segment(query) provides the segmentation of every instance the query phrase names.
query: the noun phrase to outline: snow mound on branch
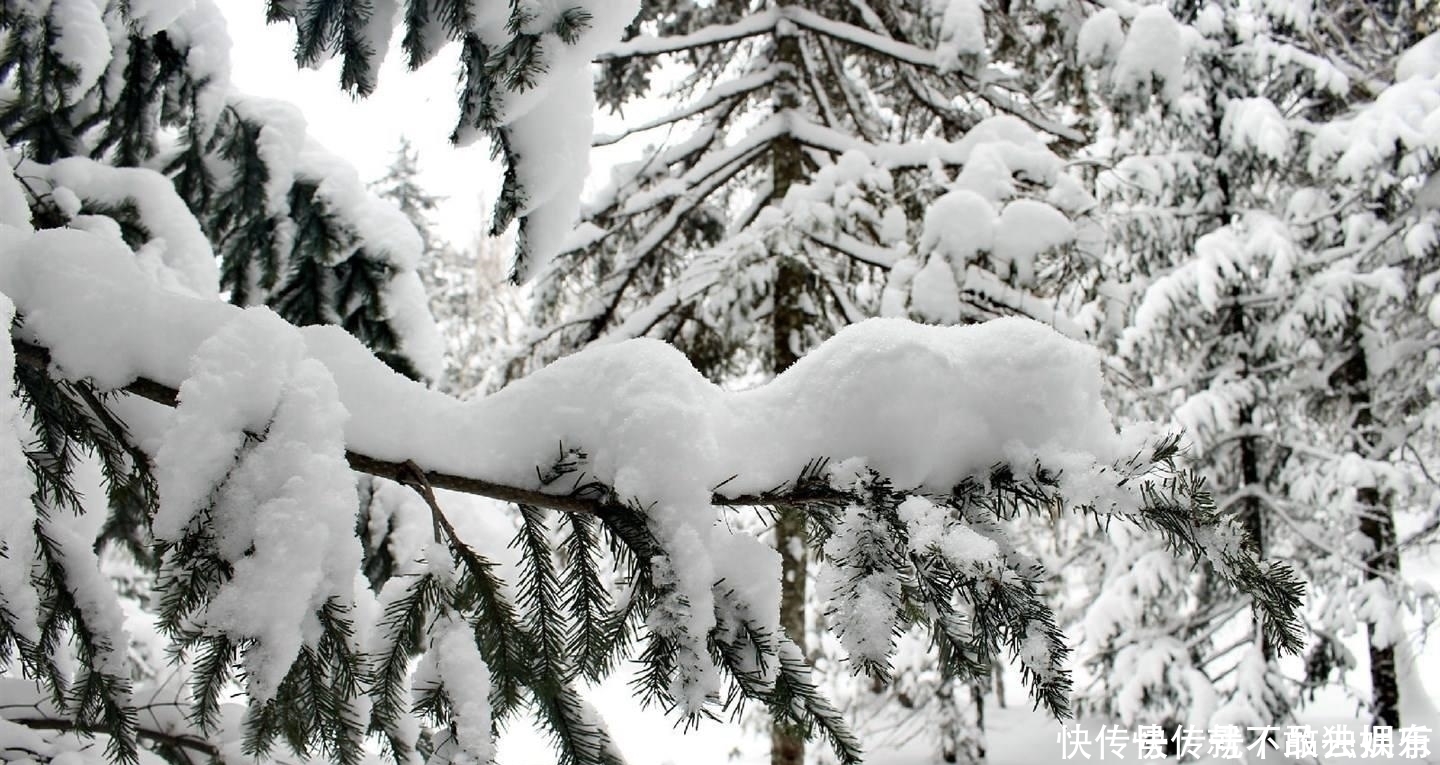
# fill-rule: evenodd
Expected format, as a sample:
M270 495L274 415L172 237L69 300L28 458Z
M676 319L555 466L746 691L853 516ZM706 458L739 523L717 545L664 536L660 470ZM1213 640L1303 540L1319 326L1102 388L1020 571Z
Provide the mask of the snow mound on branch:
M143 36L149 36L167 28L181 16L194 8L194 0L130 0L127 4L128 17L135 30Z
M219 117L231 88L230 54L232 43L223 14L213 0L196 0L192 3L166 0L145 0L152 13L146 20L152 26L165 17L158 8L167 5L166 15L187 6L164 31L177 48L185 52L187 68L197 81L196 104L196 121L202 137L208 137ZM132 14L136 4L131 2Z
M1112 77L1112 87L1119 95L1143 97L1154 87L1166 103L1174 103L1181 93L1183 68L1186 51L1180 25L1165 7L1156 4L1142 8L1132 21L1124 43L1117 55Z
M435 659L439 676L459 680L446 686L455 713L454 744L478 763L494 762L495 747L492 735L492 713L489 697L491 686L490 673L475 643L473 628L463 620L447 617L435 631L440 635L436 643ZM464 760L455 756L451 762Z
M307 355L322 361L334 376L344 408L359 414L345 423L347 447L380 459L415 459L427 468L521 485L535 484L534 466L553 462L558 442L591 452L591 473L641 498L660 500L698 497L696 486L714 486L738 473L724 490L734 494L763 491L793 478L815 457L881 459L898 488L940 488L998 460L1012 441L1039 450L1051 444L1111 459L1116 437L1100 392L1099 362L1094 350L1029 320L1003 319L966 327L927 327L900 320L874 319L846 328L768 385L744 392L724 392L701 376L678 350L654 340L636 340L582 351L485 398L463 403L394 374L342 329L330 325L301 328ZM7 240L0 264L0 292L10 295L27 318L20 335L49 347L59 374L91 378L102 388L118 388L141 376L175 387L191 375L190 356L242 309L165 292L149 281L117 244L85 231L49 230Z
M939 40L935 50L936 66L943 72L952 71L964 61L980 59L986 53L987 47L985 36L986 27L984 10L976 0L932 0L932 9L943 10L940 21Z
M1018 118L1010 115L999 115L986 118L966 133L956 145L954 161L964 164L978 147L987 146L996 151L1011 172L1038 181L1049 182L1064 166L1064 161L1047 147L1045 142L1035 130Z
M113 167L85 158L73 157L59 160L42 169L57 191L63 188L75 193L80 198L110 209L133 203L144 228L151 234L149 240L137 250L138 259L157 282L202 297L218 296L218 267L213 249L198 222L167 177L150 169Z
M1429 79L1440 76L1440 31L1431 34L1409 49L1397 59L1395 66L1395 78L1397 82L1414 78Z
M259 644L245 652L249 692L262 701L271 696L301 648L320 637L315 612L333 598L342 606L353 600L355 574L362 555L354 533L356 481L344 457L343 424L348 415L338 402L330 370L307 356L299 331L265 308L246 308L202 344L193 357L190 376L180 388L179 405L164 442L155 457L155 473L160 499L153 527L157 540L179 543L201 513L220 556L233 568L233 574L214 595L199 620L205 629L237 639L256 638ZM257 445L247 443L259 432L265 436Z
M506 88L498 94L499 119L514 157L513 167L524 202L519 212L523 219L523 259L516 263L516 276L523 281L538 273L560 252L579 218L581 193L588 173L588 156L593 131L594 91L589 62L603 49L615 43L639 10L639 0L573 0L564 4L528 0L520 4L531 20L524 31L541 35L542 81L537 87ZM483 41L498 48L509 40L503 4L495 4L487 17L483 12L475 30ZM562 9L576 9L588 16L585 27L578 37L567 42L551 31ZM472 128L456 132L455 142L463 147L480 135Z
M14 227L28 233L31 229L31 212L23 189L13 170L15 160L10 157L8 151L0 148L0 226ZM7 146L6 142L0 141Z
M1038 322L1015 317L969 326L935 327L894 319L872 319L844 329L767 386L731 395L751 416L736 419L749 424L735 445L747 444L741 474L770 487L783 480L780 470L797 475L807 454L841 460L858 456L891 480L895 488L949 490L957 482L1002 461L1014 446L1054 454L1082 452L1107 460L1117 456L1119 440L1100 395L1099 357L1091 347L1065 338Z
M937 251L962 268L982 252L993 249L997 219L995 210L989 201L976 192L966 189L958 189L948 192L934 201L926 211L919 249L923 252Z
M1221 136L1239 150L1252 152L1271 161L1280 162L1287 156L1291 139L1291 131L1283 116L1273 102L1265 98L1245 98L1233 100L1227 104L1221 127Z
M1104 8L1086 19L1081 27L1077 37L1077 53L1079 61L1083 64L1098 67L1107 65L1116 59L1125 42L1125 34L1119 14L1112 8Z
M50 48L60 60L60 64L72 70L75 79L65 90L72 104L98 83L109 63L112 49L108 30L103 19L101 5L93 0L54 0L49 6L49 19L53 36Z
M914 276L910 284L910 308L917 316L939 324L956 324L960 322L962 307L955 274L946 258L940 255L932 255Z
M993 255L999 263L1008 265L1015 282L1022 286L1030 286L1034 283L1036 257L1047 251L1062 246L1074 240L1075 227L1063 213L1046 203L1028 199L1018 199L1007 204L1000 214L994 245Z
M1420 64L1440 46L1433 37L1423 40L1406 54L1421 52L1404 67L1409 76L1386 88L1375 100L1347 119L1330 121L1318 129L1312 143L1308 166L1311 172L1351 180L1363 179L1380 166L1397 175L1426 175L1430 169L1422 159L1423 155L1440 151L1440 68L1427 69Z

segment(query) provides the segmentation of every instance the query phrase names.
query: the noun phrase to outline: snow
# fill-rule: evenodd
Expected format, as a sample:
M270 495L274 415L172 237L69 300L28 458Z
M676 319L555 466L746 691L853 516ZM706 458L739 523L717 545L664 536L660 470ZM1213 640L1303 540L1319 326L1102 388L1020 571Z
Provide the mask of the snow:
M935 52L936 65L939 71L948 72L965 62L978 59L984 55L987 49L985 34L985 14L978 0L931 0L932 6L942 6L939 39Z
M809 121L794 113L785 115L790 133L805 143L842 153L853 150L864 152L877 166L888 169L930 167L938 162L947 165L965 165L972 152L982 145L990 145L1000 152L1011 172L1020 173L1037 180L1050 180L1065 163L1048 148L1035 131L1023 121L1010 115L999 115L986 118L972 128L959 141L946 141L934 137L902 142L864 142L849 134ZM779 118L773 118L746 135L747 142Z
M128 17L135 30L143 37L149 37L162 30L166 29L181 16L195 7L195 0L131 0L127 5Z
M993 144L980 144L974 149L956 177L952 188L970 190L989 200L1003 200L1015 195L1016 189L1014 171L1006 161L1005 154L1002 148Z
M24 499L32 494L32 483L24 455L29 429L22 416L20 403L12 392L14 386L7 384L0 391L0 496L7 497L8 509L0 515L0 613L7 617L5 625L27 640L38 641L39 597L31 581L29 551L35 548L34 525L36 518L34 505ZM15 360L13 347L7 342L0 352L0 379L13 380ZM8 327L14 318L14 305L8 298L0 293L0 323Z
M1312 172L1348 180L1361 180L1373 168L1390 162L1398 154L1402 155L1397 172L1417 175L1427 171L1416 156L1425 150L1434 151L1440 148L1440 89L1436 85L1436 78L1413 77L1389 86L1371 103L1366 105L1352 117L1326 123L1317 130L1311 148L1309 167Z
M28 233L31 229L31 214L24 189L14 173L14 162L7 149L0 149L0 226L12 227Z
M1120 15L1112 8L1103 8L1087 18L1081 27L1077 37L1077 57L1081 64L1098 67L1108 65L1116 59L1125 42L1125 35Z
M102 16L103 8L94 0L51 0L48 15L53 36L48 45L62 63L74 72L74 82L65 89L70 103L75 103L98 83L108 67L112 50L109 32Z
M614 44L639 10L639 0L588 0L570 5L590 14L587 27L575 41L567 44L551 31L544 31L539 44L543 61L543 82L536 87L513 89L502 87L497 95L499 119L515 158L514 168L524 203L519 213L524 217L521 246L527 258L516 264L516 276L523 281L540 272L561 250L579 218L580 197L588 171L588 155L593 129L594 95L589 62L604 49ZM476 30L483 41L498 48L510 38L499 6L493 7L489 25L482 16ZM560 6L535 3L531 9L535 20L554 17ZM456 144L464 146L479 136L471 127L457 132Z
M958 324L961 317L961 307L960 295L954 272L944 256L936 255L927 259L926 263L914 276L910 283L910 309L916 315L931 322L942 325Z
M355 491L343 449L516 486L536 486L535 469L552 461L557 444L587 451L587 473L643 507L667 552L656 573L672 585L651 617L651 627L668 633L685 649L675 689L683 707L697 710L719 692L719 678L705 642L715 618L713 583L764 601L749 604L750 616L771 625L778 610L777 561L757 539L738 536L718 520L710 504L714 486L731 496L768 490L796 477L815 458L861 458L903 491L943 491L1002 460L1030 466L1036 458L1067 466L1066 475L1084 485L1084 468L1121 458L1121 442L1102 403L1097 352L1030 320L1006 319L968 327L925 327L898 320L870 320L843 330L768 385L742 392L725 392L702 377L676 349L654 340L639 340L586 350L555 363L489 397L461 403L393 374L342 329L328 325L295 329L261 308L241 309L166 291L153 283L120 245L87 231L51 230L7 239L0 263L0 291L13 297L27 318L20 336L51 348L57 374L93 378L103 388L120 387L140 375L180 389L180 404L155 456L162 503L154 523L157 538L175 540L209 498L218 550L236 571L198 620L209 630L259 638L259 648L246 656L251 692L263 699L300 646L314 637L314 610L329 597L347 597L360 553L353 534ZM975 558L975 544L955 533L956 556ZM267 434L260 444L245 444L246 432Z
M1250 67L1257 76L1263 76L1279 67L1296 66L1307 72L1316 87L1335 97L1344 97L1351 86L1349 77L1329 59L1312 53L1300 47L1266 36L1255 39L1252 44L1254 58Z
M35 176L48 178L57 190L64 189L89 202L105 207L117 207L128 203L134 205L139 214L139 222L152 237L136 253L143 268L159 283L201 297L218 296L218 265L208 239L169 179L150 169L112 167L86 158L74 157L59 160L46 167L35 167Z
M1310 31L1315 9L1313 0L1265 0L1264 5L1265 9L1276 21L1295 28L1297 32L1306 33Z
M86 524L94 524L105 517L103 506L78 515L59 508L51 516L51 522L45 525L45 532L55 547L65 574L64 585L71 594L88 630L96 637L96 657L91 665L103 673L120 678L128 677L131 668L126 656L130 640L125 624L125 617L114 585L101 570L95 549L95 529L85 529Z
M1285 119L1273 102L1265 98L1242 98L1232 100L1227 104L1221 127L1221 138L1229 141L1239 151L1249 151L1277 163L1283 161L1289 154L1291 131Z
M992 250L994 246L996 219L995 209L984 197L967 189L958 189L949 192L935 200L926 211L922 235L919 245L919 252L937 252L956 265L962 267L975 259L979 252Z
M432 629L437 636L434 646L437 668L441 677L451 679L444 685L454 711L454 729L455 743L462 752L480 764L493 762L495 756L489 695L491 686L489 668L484 662L475 643L474 631L464 620L448 617ZM457 762L453 752L447 761ZM442 762L447 760L438 758L431 761Z
M955 569L963 575L979 577L986 567L1000 564L1000 549L995 541L981 534L962 522L955 522L949 511L936 505L924 496L910 496L898 506L897 513L905 524L912 546L918 550L932 549L953 565Z
M438 379L443 369L443 343L430 314L427 300L416 272L423 246L418 231L399 209L376 196L360 179L353 166L322 148L307 135L305 119L293 105L273 100L235 96L231 103L244 119L260 126L258 152L268 171L266 184L267 208L281 232L281 251L289 228L290 192L295 182L304 181L316 184L316 196L324 210L355 237L351 247L364 249L365 256L392 266L391 280L381 291L388 319L397 332L400 352L427 378ZM335 262L343 261L357 250L337 252Z
M1163 5L1147 5L1136 14L1116 59L1111 75L1112 88L1117 94L1127 96L1145 96L1154 87L1166 103L1173 103L1181 96L1183 85L1182 76L1186 51L1180 25Z
M659 37L649 34L641 34L622 42L612 41L596 59L600 61L638 56L645 56L688 49L761 34L773 30L780 16L773 8L747 15L741 20L729 25L712 24L695 33Z
M199 135L203 138L208 136L216 123L231 91L230 64L231 41L222 12L214 0L193 0L192 6L166 27L166 33L179 50L184 52L187 72L197 84L195 118ZM166 0L182 6L183 0ZM161 0L153 0L156 8Z
M304 118L299 109L292 104L270 99L250 98L235 94L227 102L242 119L260 126L256 144L257 153L266 166L267 175L265 187L268 212L275 217L283 217L288 210L288 194L294 181L299 155L306 143L306 127Z
M1424 38L1398 57L1395 64L1395 81L1400 82L1414 78L1423 79L1433 79L1440 76L1440 32L1435 32Z
M1024 287L1034 283L1036 257L1045 252L1063 246L1075 238L1075 226L1060 211L1043 202L1027 199L1018 199L1008 203L1001 212L995 237L993 255L999 264L1008 265L1015 284Z
M1424 183L1415 191L1414 200L1414 207L1422 213L1434 210L1440 210L1440 171L1429 175ZM1430 221L1422 221L1415 230L1425 227Z
M199 346L192 358L189 378L179 388L179 406L154 463L161 502L152 527L157 540L179 542L196 522L206 524L220 557L234 572L193 619L206 630L238 640L254 637L259 643L245 654L247 688L254 699L269 699L302 647L319 639L315 612L333 597L342 605L351 602L361 552L353 531L356 512L355 478L344 458L343 424L348 415L336 400L333 378L322 364L306 357L299 331L263 307L242 310ZM248 447L248 433L266 433L263 441Z
M976 432L991 432L999 444L1015 438L1039 448L1041 434L1065 434L1098 449L1109 438L1093 352L1027 322L1012 319L971 328L918 328L902 322L871 322L846 330L771 386L753 391L724 395L698 375L673 348L650 341L626 343L577 355L487 399L463 405L390 374L347 334L334 326L299 329L309 355L322 360L336 377L347 410L366 413L346 424L346 444L380 459L415 457L434 469L458 473L481 472L522 485L532 482L534 465L547 462L559 441L594 448L594 470L625 492L654 499L701 499L698 486L711 486L737 473L746 478L727 485L727 491L757 491L790 479L814 456L868 456L901 484L947 486L970 470L987 465L996 454ZM47 231L6 242L2 290L22 301L26 335L44 340L64 375L93 377L103 387L118 387L141 375L175 386L191 375L188 358L239 309L164 292L151 283L117 244L80 231ZM987 383L1005 379L1006 400L1034 399L1040 406L1013 420L1015 406L998 406ZM947 416L898 411L919 395ZM747 443L741 463L712 464L735 443ZM837 406L867 414L835 423L829 415ZM957 430L972 434L963 443L946 434ZM658 474L653 463L669 465L674 471ZM804 399L793 408L785 397Z

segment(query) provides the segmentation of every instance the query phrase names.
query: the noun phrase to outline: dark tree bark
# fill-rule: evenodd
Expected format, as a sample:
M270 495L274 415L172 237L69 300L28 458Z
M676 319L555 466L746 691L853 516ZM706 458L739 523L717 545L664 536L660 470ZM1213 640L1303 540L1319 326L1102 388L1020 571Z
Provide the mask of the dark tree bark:
M1361 328L1358 316L1353 310L1346 340L1351 355L1336 373L1340 389L1346 396L1352 412L1351 427L1352 449L1362 457L1375 458L1380 444L1373 407L1373 385L1365 352L1361 343ZM1388 496L1373 484L1357 488L1356 501L1359 513L1358 530L1370 546L1365 558L1367 582L1396 578L1400 570L1399 554L1392 507ZM1370 625L1367 632L1371 683L1372 687L1371 705L1374 724L1400 727L1398 679L1394 646L1377 644L1374 626Z
M803 652L807 651L805 604L808 579L804 513L799 507L779 506L776 510L775 543L781 559L780 626ZM808 321L800 301L806 289L807 275L802 265L783 253L776 264L772 296L771 328L773 340L771 372L776 376L793 365L800 355L799 342ZM800 74L803 61L800 43L794 29L785 29L783 24L773 37L779 72L774 89L773 105L778 114L800 107ZM801 145L793 136L785 135L777 138L772 147L771 164L772 185L771 202L779 204L793 184L804 181L806 173ZM803 765L805 758L805 741L797 732L782 724L771 723L771 765Z

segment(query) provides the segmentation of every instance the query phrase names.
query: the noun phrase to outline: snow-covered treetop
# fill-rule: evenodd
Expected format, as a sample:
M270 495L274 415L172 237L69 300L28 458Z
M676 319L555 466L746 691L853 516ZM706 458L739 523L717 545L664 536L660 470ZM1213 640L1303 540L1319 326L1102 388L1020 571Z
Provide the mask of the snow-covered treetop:
M1066 169L1055 149L1085 140L1075 126L1044 112L1019 63L998 57L1014 53L1018 28L971 2L727 2L707 4L647 3L620 43L601 53L596 87L602 104L616 113L661 104L660 113L595 138L595 145L637 149L634 161L619 163L581 209L584 223L551 269L539 273L535 295L536 328L526 362L542 363L589 344L650 335L677 344L712 379L787 366L792 356L860 318L881 315L935 322L979 321L999 315L1025 315L1083 334L1070 315L1090 296L1079 266L1098 233L1088 215L1094 203ZM1027 33L1060 44L1066 37L1063 14L1024 8ZM799 275L783 288L776 270ZM784 328L786 317L806 317L799 327Z

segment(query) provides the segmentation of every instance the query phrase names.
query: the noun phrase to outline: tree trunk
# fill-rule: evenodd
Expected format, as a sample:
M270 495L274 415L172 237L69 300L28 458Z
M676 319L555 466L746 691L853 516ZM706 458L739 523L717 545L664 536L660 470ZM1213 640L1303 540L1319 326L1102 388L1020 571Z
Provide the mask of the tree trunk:
M782 506L776 508L775 543L781 559L780 625L804 654L807 650L805 609L807 582L806 530L803 510ZM771 327L773 340L770 371L776 376L793 365L800 355L799 345L807 320L801 299L805 290L807 275L800 264L781 251L776 264L772 295ZM774 88L774 108L778 114L798 108L801 103L799 77L803 63L799 40L793 28L782 24L775 34L775 53L779 71ZM771 157L772 203L779 204L792 185L805 179L804 159L800 144L792 136L782 135L773 143ZM805 758L805 740L789 727L772 721L771 734L771 765L803 765Z
M1376 487L1368 487L1357 490L1357 503L1360 507L1361 516L1359 526L1360 532L1373 546L1365 561L1367 565L1366 578L1368 582L1399 573L1399 561L1392 509ZM1367 629L1372 699L1373 724L1400 728L1398 681L1395 650L1391 644L1380 645L1376 642L1374 627Z
M1357 315L1353 312L1346 338L1352 354L1337 373L1352 410L1351 428L1352 450L1363 458L1374 459L1379 440L1372 404L1372 388L1367 359L1361 341L1361 328ZM1374 484L1357 488L1356 501L1360 515L1358 526L1361 536L1369 542L1370 548L1365 558L1367 583L1397 577L1400 569L1393 510L1388 496ZM1367 636L1372 692L1373 724L1400 727L1398 680L1394 645L1377 643L1373 625L1367 625Z
M1251 435L1238 438L1236 457L1240 474L1240 484L1236 489L1243 494L1237 502L1236 515L1254 546L1256 555L1264 558L1266 545L1265 528L1261 501L1252 493L1254 489L1263 488L1260 468L1261 456L1259 440ZM1239 374L1242 379L1249 377L1251 358L1247 349L1250 343L1245 313L1240 300L1241 293L1238 287L1230 291L1233 303L1226 320L1225 333L1241 340L1241 349L1238 354ZM1267 662L1275 658L1272 646L1266 640L1257 620L1254 626L1255 637ZM1248 404L1241 407L1237 417L1237 425L1244 430L1254 425L1254 407ZM1222 173L1217 184L1229 204L1229 178ZM1230 216L1228 210L1224 216L1227 224Z

